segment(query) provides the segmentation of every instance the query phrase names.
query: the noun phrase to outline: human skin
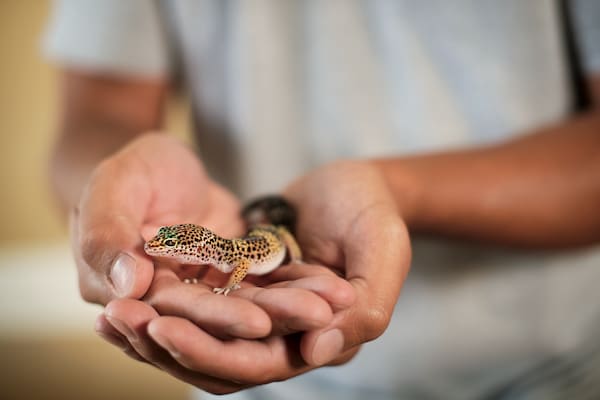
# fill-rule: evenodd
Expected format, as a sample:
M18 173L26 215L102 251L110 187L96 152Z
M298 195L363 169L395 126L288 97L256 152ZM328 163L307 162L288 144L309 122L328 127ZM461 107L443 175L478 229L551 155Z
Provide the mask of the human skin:
M357 163L348 162L334 165L320 178L307 176L307 182L300 181L288 189L286 197L307 207L299 206L298 235L306 260L313 265L291 265L282 267L260 280L261 287L245 287L230 294L231 299L247 299L267 310L270 298L274 304L282 302L283 291L292 288L309 288L330 304L333 314L326 324L310 327L302 335L284 336L271 333L265 340L257 341L247 337L230 341L206 332L206 327L214 326L210 319L222 318L222 306L215 312L202 310L198 304L201 299L207 305L229 302L225 297L215 298L209 286L199 285L189 289L199 296L184 307L179 290L184 287L169 269L160 269L150 290L150 297L157 291L163 292L172 284L174 291L162 295L171 307L164 317L154 302L147 304L130 300L115 300L108 304L105 315L98 323L103 332L109 324L126 337L136 354L175 376L197 386L215 393L226 393L246 387L285 379L327 363L339 363L348 360L363 342L373 339L384 331L408 268L410 256L408 236L385 183L373 168ZM302 199L304 189L309 180L321 194L318 198ZM304 318L314 317L315 307L309 303L299 301L296 305L306 311ZM340 278L329 269L319 265L324 265L339 272L350 289L339 283ZM330 179L334 179L337 185L327 188ZM155 343L169 353L160 352ZM301 331L297 325L292 331Z
M309 261L338 271L346 280L340 279L326 268L316 266L312 269L283 267L261 282L265 289L250 286L235 293L229 300L205 296L206 286L191 287L179 283L178 271L159 264L156 269L135 249L143 232L138 225L130 230L130 250L113 246L128 242L118 237L108 243L93 238L106 236L91 228L99 226L125 233L131 224L119 225L101 210L90 214L86 201L101 204L112 190L92 192L89 176L96 162L108 158L93 175L102 177L109 187L131 173L129 168L111 170L106 165L124 165L114 160L124 154L110 155L96 149L118 149L136 136L136 127L157 128L149 122L161 120L155 114L138 111L130 115L114 109L97 116L93 110L111 108L110 104L85 107L91 115L77 115L77 120L102 122L90 125L65 122L55 156L55 185L67 208L77 203L82 186L88 187L79 204L78 232L73 235L75 252L88 255L78 263L83 298L108 305L97 325L98 332L134 357L151 363L185 381L212 392L225 393L261 383L284 379L329 362L344 362L350 358L360 344L379 336L386 328L410 261L410 247L405 225L412 231L525 247L570 247L599 241L600 211L596 206L600 196L600 128L597 108L512 142L486 148L394 159L339 162L322 167L293 182L284 193L299 211L298 238ZM118 279L110 279L110 268L114 255L129 250L137 262L131 285L124 290L114 287ZM142 109L149 92L163 97L166 90L165 82L124 82L126 95ZM235 220L237 205L223 210L196 214L198 222ZM117 126L122 135L108 135L114 143L77 153L85 138L102 143L104 129ZM124 95L122 85L109 78L109 88L100 83L104 97L94 96L94 89L78 100L85 102L107 101L113 89ZM96 78L68 73L65 88L68 93L70 80L75 79L84 93L90 79L98 86ZM325 310L318 321L303 321L305 305ZM240 313L229 303L242 300L249 313ZM273 306L287 293L290 308ZM290 292L271 294L284 289L299 289L303 302ZM200 304L221 312L198 314ZM161 110L156 99L149 101L148 109ZM126 199L113 194L110 198L115 206ZM236 321L247 321L246 326L230 327ZM258 342L253 339L270 333L269 339ZM206 347L222 350L206 354ZM146 138L129 145L138 147ZM281 335L306 330L305 334ZM209 178L205 178L206 187L212 187ZM221 340L234 335L235 341ZM140 119L122 124L131 117ZM82 179L67 179L70 174ZM213 186L215 193L224 191Z
M179 280L187 274L198 272L199 268L180 267L152 259L142 252L143 239L152 237L160 226L186 221L207 226L224 236L236 236L243 233L243 224L239 216L239 207L234 197L209 179L196 156L177 140L161 134L146 134L135 140L101 163L90 177L72 222L74 249L81 275L102 274L97 278L103 285L80 283L84 299L106 305L113 294L135 298L141 296L161 312L170 314L169 305L172 298L193 304L202 293L197 289L206 285L186 285ZM212 327L215 331L222 327L228 334L246 337L262 337L274 329L263 310L277 317L274 321L279 325L301 330L318 327L331 320L331 308L318 294L299 290L278 290L278 296L267 302L264 295L254 300L261 303L262 309L240 301L234 303L210 296L206 305L199 305L196 311L208 312L224 325ZM176 284L170 281L160 290L150 286L156 269L167 265ZM342 305L346 299L338 301L339 295L345 293L344 287L335 287L332 301ZM343 279L332 277L341 286L349 286ZM296 303L306 304L312 310L310 314ZM112 287L113 291L105 291L105 287ZM96 266L103 266L101 273ZM286 304L288 298L293 304Z
M530 248L567 248L600 242L600 130L600 111L595 110L512 141L489 147L395 159L382 159L373 161L386 178L405 220L411 231L503 245Z

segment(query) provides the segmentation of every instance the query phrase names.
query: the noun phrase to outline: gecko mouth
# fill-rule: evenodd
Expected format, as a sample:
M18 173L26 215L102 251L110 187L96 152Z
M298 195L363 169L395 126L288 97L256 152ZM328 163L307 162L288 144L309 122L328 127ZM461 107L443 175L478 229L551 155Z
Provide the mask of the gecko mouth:
M156 254L158 249L157 249L160 245L151 241L144 243L144 250L147 254L152 255Z

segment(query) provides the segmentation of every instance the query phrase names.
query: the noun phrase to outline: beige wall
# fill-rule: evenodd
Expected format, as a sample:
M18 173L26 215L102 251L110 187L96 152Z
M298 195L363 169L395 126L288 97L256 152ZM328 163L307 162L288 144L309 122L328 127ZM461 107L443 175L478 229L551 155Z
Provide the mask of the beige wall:
M117 348L107 344L93 333L95 317L103 310L99 307L86 304L79 298L75 269L67 242L64 225L53 204L46 177L46 166L56 122L56 97L57 71L41 57L41 36L50 6L49 0L0 0L0 315L0 384L4 399L71 399L142 398L148 400L185 398L188 390L186 385L151 367L129 359ZM168 127L188 138L187 110L182 101L172 101L170 107Z
M40 57L40 37L49 6L49 1L24 0L1 0L0 5L0 145L0 244L28 241L52 240L64 236L62 224L54 211L46 182L45 168L48 151L52 140L51 132L55 122L55 108L53 99L56 74Z

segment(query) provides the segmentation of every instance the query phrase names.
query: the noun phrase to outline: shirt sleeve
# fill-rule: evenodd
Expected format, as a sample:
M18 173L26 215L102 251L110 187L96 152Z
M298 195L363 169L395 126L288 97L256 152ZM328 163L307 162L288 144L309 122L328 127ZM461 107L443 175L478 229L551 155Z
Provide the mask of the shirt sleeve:
M587 72L600 73L600 1L596 0L574 0L572 3L575 28L584 66Z
M57 0L54 4L54 8L43 39L43 49L46 56L57 63L72 67L99 72L153 77L167 75L169 71L169 52L166 31L164 24L165 20L161 15L158 0Z

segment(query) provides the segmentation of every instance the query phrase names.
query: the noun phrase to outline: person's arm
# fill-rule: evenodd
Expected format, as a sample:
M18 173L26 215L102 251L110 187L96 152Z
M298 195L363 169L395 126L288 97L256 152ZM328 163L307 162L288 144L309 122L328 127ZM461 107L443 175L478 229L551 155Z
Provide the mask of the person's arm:
M62 206L66 211L77 205L83 187L87 181L91 172L101 161L121 148L135 137L147 131L159 129L163 118L168 84L164 78L144 79L128 78L66 69L62 71L59 91L60 111L58 133L51 159L50 168L52 186Z
M411 231L523 247L564 247L589 244L600 241L600 115L599 98L600 78L596 77L590 86L596 103L589 111L558 124L509 142L490 147L410 157L374 160L374 164L381 170L389 184L402 215Z

